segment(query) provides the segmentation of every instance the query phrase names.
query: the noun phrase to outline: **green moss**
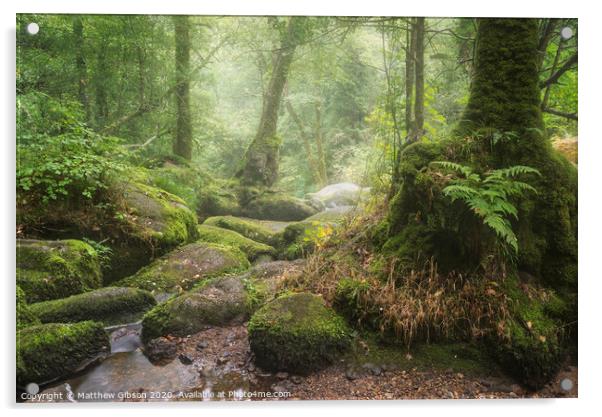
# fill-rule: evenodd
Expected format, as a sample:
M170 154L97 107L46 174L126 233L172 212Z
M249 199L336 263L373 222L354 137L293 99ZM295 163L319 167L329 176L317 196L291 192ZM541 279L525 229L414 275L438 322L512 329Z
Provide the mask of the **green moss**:
M239 203L238 197L235 191L237 184L230 182L221 180L211 184L208 184L197 190L197 216L202 220L212 216L216 216L229 215L238 216L242 215L242 210Z
M263 255L275 255L275 249L271 246L252 240L234 231L204 224L198 227L198 232L200 241L222 244L238 248L247 255L248 259L252 261Z
M139 271L134 275L118 281L115 285L120 286L141 288L153 292L166 292L191 288L195 283L214 276L243 270L249 267L249 263L245 254L237 248L228 246L204 242L196 242L184 246L165 255Z
M119 225L114 235L107 244L112 248L113 253L106 277L107 284L134 273L153 259L167 252L184 243L195 241L198 236L196 228L198 224L195 214L188 208L182 199L161 189L137 182L122 182L113 186L113 195L112 199L118 202L118 211L116 215Z
M459 372L468 375L482 376L501 373L492 360L484 346L478 343L457 342L437 343L425 343L414 346L409 350L405 347L392 343L383 340L380 334L371 332L362 332L360 336L361 343L355 344L345 359L348 364L353 367L358 367L366 363L371 363L378 366L401 370L415 370L429 372L434 370Z
M566 354L566 350L563 344L563 331L558 322L546 314L546 301L549 297L525 293L525 284L521 287L517 278L509 277L504 284L504 291L510 299L513 309L510 319L503 323L503 335L492 336L488 339L492 354L504 370L518 379L527 386L534 389L539 389L552 379L558 371Z
M247 219L231 216L214 216L205 220L203 224L206 225L218 227L234 231L249 239L269 245L273 244L273 239L275 233L258 222L251 219Z
M32 382L40 384L74 373L82 366L100 356L109 352L110 346L109 339L101 324L93 322L81 322L73 324L45 324L28 327L17 333L16 353L17 385L22 387Z
M324 228L330 228L333 226L329 223L314 221L304 221L289 224L282 232L274 236L274 241L279 250L280 257L286 259L291 260L301 258L306 256L314 251L316 242Z
M197 168L193 168L188 166L176 165L172 163L166 163L160 167L148 170L149 184L167 191L179 197L186 202L187 206L194 211L198 210L199 202L198 190L202 189L209 184L213 184L214 180L206 173Z
M16 288L16 326L17 330L33 325L40 324L39 318L31 310L25 299L25 295L22 289L18 285Z
M303 200L283 194L266 192L260 196L250 201L243 209L245 216L255 219L259 219L283 221L296 221L303 220L317 213L317 210L308 204Z
M32 304L31 309L40 319L44 323L63 323L93 320L108 325L131 322L142 316L142 313L154 306L156 302L151 294L142 290L131 288L108 287L97 290L69 297L64 299L48 301Z
M100 287L101 283L100 263L96 252L91 246L84 242L76 240L50 241L28 240L17 240L17 283L24 292L28 302L34 302L66 297Z
M351 339L351 332L344 320L330 309L325 306L321 297L306 293L284 295L265 305L254 314L249 322L249 341L257 363L262 368L274 370L286 370L305 373L332 361L336 356L350 347Z
M208 280L198 287L191 291L160 304L145 314L142 323L143 328L142 337L145 343L157 337L169 335L182 336L196 333L211 325L221 326L236 322L241 322L247 319L250 313L245 287L241 277L231 276L226 276Z

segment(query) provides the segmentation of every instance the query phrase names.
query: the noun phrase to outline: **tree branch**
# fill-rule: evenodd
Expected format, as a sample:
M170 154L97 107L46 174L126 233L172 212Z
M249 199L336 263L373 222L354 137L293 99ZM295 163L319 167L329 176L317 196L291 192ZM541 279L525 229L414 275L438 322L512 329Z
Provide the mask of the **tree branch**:
M545 108L541 111L551 114L561 117L567 118L568 119L577 121L578 117L577 113L569 113L560 111L550 108Z
M540 86L542 88L548 87L547 86L557 82L560 77L566 72L571 69L574 64L578 62L577 52L568 59L559 69L546 80L541 83Z

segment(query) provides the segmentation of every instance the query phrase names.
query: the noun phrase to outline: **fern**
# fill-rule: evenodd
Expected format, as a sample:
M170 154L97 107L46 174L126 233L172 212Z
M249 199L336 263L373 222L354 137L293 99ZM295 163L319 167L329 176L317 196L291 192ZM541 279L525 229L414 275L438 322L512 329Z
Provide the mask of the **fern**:
M514 254L518 254L518 241L509 218L518 219L518 211L510 198L518 198L527 192L536 192L535 188L526 182L519 181L515 178L524 175L531 174L540 175L539 171L531 167L519 165L490 171L482 178L469 167L447 161L438 161L431 164L458 173L459 177L454 179L443 190L443 194L450 198L452 202L459 200L465 203L469 209L481 219L483 223L492 230L502 245L511 249Z

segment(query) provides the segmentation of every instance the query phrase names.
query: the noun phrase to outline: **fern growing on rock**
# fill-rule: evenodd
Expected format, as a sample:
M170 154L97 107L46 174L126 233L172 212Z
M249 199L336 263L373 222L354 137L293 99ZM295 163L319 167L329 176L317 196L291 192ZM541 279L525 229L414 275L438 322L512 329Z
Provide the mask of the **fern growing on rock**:
M539 171L531 167L518 165L502 169L498 169L487 172L483 178L470 167L447 161L438 161L431 164L458 173L458 177L451 180L450 184L443 188L443 194L450 198L453 202L459 200L465 203L471 211L481 219L483 223L493 231L503 246L511 249L513 254L518 254L518 240L512 228L511 219L518 220L518 211L511 199L519 198L526 192L536 193L535 188L528 183L518 180L518 177L529 174L540 175Z

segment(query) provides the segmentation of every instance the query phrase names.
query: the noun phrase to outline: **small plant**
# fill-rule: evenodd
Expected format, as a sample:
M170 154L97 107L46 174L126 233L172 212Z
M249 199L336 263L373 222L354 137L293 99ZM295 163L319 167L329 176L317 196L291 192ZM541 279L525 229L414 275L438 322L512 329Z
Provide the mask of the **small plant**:
M84 237L82 240L86 243L90 245L96 252L101 266L107 266L110 262L111 258L113 254L113 250L109 247L103 244L103 242L98 242Z
M483 223L493 231L504 246L511 248L513 254L518 253L518 242L510 221L511 218L518 219L518 210L511 200L520 197L526 192L536 192L535 188L527 183L515 179L521 175L532 174L540 175L539 171L533 168L519 165L490 171L486 174L484 179L469 167L447 161L438 161L431 164L453 171L461 175L461 177L453 179L450 184L443 189L443 193L453 201L460 200L464 202L472 212L482 219Z

